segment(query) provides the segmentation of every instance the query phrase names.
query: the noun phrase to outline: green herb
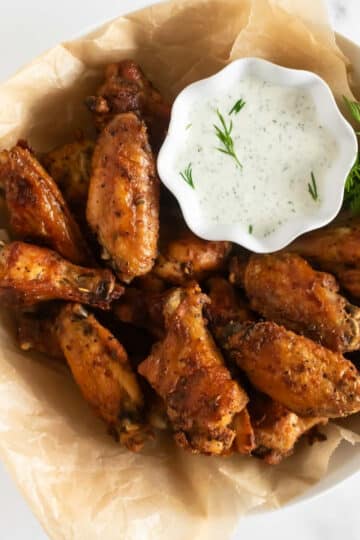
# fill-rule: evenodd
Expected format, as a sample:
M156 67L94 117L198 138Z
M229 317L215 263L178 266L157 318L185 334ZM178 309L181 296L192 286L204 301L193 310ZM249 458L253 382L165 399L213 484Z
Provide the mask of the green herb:
M187 130L191 128L192 124L190 122L186 127L185 129Z
M232 157L240 168L242 168L242 165L239 160L235 152L234 146L234 142L231 136L232 129L233 127L233 123L231 119L229 125L227 125L222 115L218 109L217 111L217 115L221 123L221 127L214 124L216 135L219 140L222 144L223 148L217 147L217 150Z
M186 169L182 172L180 172L180 174L183 179L188 185L194 189L195 189L195 186L193 181L192 172L192 165L190 162Z
M349 207L354 214L360 214L360 157L358 153L355 163L352 168L348 176L345 186L345 196L344 201L346 206Z
M314 174L315 173L311 172L311 183L308 183L308 190L310 194L314 201L317 201L318 199L318 195L317 186Z
M343 98L351 115L356 122L360 123L360 103L358 102L349 100L346 96L343 96ZM357 132L357 136L358 134L359 136L360 132Z
M243 99L239 99L234 105L230 111L229 114L230 115L233 113L238 114L245 105L246 103Z
M253 226L251 223L248 228L248 233L251 235L253 232Z

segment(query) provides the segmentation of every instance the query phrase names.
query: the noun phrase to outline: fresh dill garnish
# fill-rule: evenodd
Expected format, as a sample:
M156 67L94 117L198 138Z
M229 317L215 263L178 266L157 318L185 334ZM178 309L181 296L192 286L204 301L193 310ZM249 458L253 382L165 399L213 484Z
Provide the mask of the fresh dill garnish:
M251 235L253 232L253 226L251 223L248 228L248 233Z
M360 155L358 154L355 162L347 178L345 186L345 191L344 202L347 207L349 207L354 214L359 215L360 213Z
M242 98L237 101L229 112L229 116L230 115L233 113L238 114L245 105L246 103Z
M217 147L217 150L232 157L240 168L242 168L242 165L239 160L236 154L234 147L234 142L231 135L233 127L233 123L231 119L229 125L227 125L222 114L217 109L217 115L221 123L221 127L214 125L216 136L222 144L223 148Z
M192 165L190 162L189 164L183 172L180 172L180 174L183 179L188 185L194 189L195 189L195 186L193 181L192 170Z
M191 128L192 124L190 123L184 128L187 130Z
M352 117L356 122L360 123L360 102L353 101L349 100L346 96L343 96L344 101ZM359 136L360 132L356 132Z
M316 180L313 172L311 172L311 183L308 183L308 190L310 194L314 201L317 201L318 199L318 194Z

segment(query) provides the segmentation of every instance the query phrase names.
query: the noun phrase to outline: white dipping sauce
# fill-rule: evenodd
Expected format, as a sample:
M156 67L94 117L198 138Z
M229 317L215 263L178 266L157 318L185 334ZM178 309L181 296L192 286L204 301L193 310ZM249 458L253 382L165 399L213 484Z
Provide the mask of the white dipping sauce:
M199 200L200 210L207 221L224 224L242 223L246 231L255 236L264 237L274 232L279 226L298 214L306 216L316 213L320 200L326 172L337 155L337 144L333 137L319 122L314 101L309 93L300 88L281 87L250 76L240 81L223 95L205 98L194 103L184 123L186 137L179 151L176 166L180 173L190 167L195 191ZM221 113L227 126L233 123L231 134L235 153L242 166L238 165L234 157L218 151L225 146L217 138L214 124L222 128L217 111ZM241 99L246 103L239 112L230 114L231 108ZM312 172L316 183L316 193L310 194L309 183L313 188Z

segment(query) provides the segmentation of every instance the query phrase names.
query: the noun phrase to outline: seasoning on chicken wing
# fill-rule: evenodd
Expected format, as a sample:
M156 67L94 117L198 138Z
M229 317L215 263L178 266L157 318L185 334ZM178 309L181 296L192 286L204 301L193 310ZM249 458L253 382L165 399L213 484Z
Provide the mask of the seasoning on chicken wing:
M286 250L295 252L305 257L312 259L317 262L320 266L329 271L333 272L333 265L340 264L351 264L360 263L360 217L353 217L344 221L336 221L323 228L307 233L294 241Z
M201 292L197 285L192 284L185 289L174 289L169 296L164 308L166 331L164 339L154 345L150 356L138 368L139 373L145 377L165 402L167 413L175 431L175 439L178 445L195 453L218 455L230 453L237 436L236 428L241 428L243 423L236 424L237 415L243 411L248 401L247 395L231 377L229 372L225 366L222 357L206 327L202 314L203 306L207 299Z
M123 288L115 284L115 278L111 271L106 269L94 269L77 266L60 257L56 252L33 245L20 242L0 245L0 299L10 304L14 302L26 305L31 305L42 301L58 299L81 302L105 309L109 309L110 302L122 295Z
M157 253L157 246L159 223L159 181L156 174L154 159L148 143L145 125L134 113L118 114L102 132L98 140L93 157L93 173L91 177L87 210L87 219L104 250L104 258L110 259L112 266L122 280L128 283L134 278L148 273L152 269Z
M163 280L176 285L180 285L185 283L190 280L200 281L205 278L212 272L217 272L223 270L232 247L230 242L212 241L207 241L196 236L188 229L184 226L177 227L175 223L175 232L172 224L171 227L160 240L160 253L153 270L154 274Z
M252 321L255 320L255 315L250 309L246 302L238 293L230 283L225 279L221 277L214 277L207 280L208 294L211 302L205 306L205 311L210 324L213 334L217 339L219 332L221 336L222 328L234 320L238 322Z
M246 374L254 386L299 415L335 418L349 415L360 411L360 375L353 364L338 353L333 352L304 337L299 336L272 322L252 323L242 323L232 322L223 329L220 343L228 352L231 358Z
M250 402L248 407L252 424L254 430L256 447L253 454L263 459L268 464L275 465L293 453L295 445L299 438L315 426L327 424L327 418L308 417L304 418L300 417L282 405L263 394L256 392L251 397Z
M41 312L37 311L33 312L22 312L17 315L17 333L19 346L24 351L33 350L45 354L54 359L64 361L64 357L55 328L55 315L50 307L46 304L46 311Z
M236 262L237 269L231 271L237 283L242 282L252 308L266 318L317 341L331 350L342 352L349 352L360 348L360 309L350 303L338 293L339 287L334 277L329 274L313 270L309 264L297 254L289 253L281 253L270 255L253 255L245 265L245 270L240 272L240 276L236 276L236 271L241 266Z
M58 187L29 150L18 145L11 150L0 152L0 174L4 178L5 188L5 197L10 216L10 227L18 238L42 243L53 249L67 259L76 264L85 264L89 262L90 255L83 237L77 224L71 214Z
M120 62L108 65L105 71L105 81L97 91L97 95L87 98L87 104L89 108L95 115L96 124L99 129L103 129L116 114L134 111L139 112L149 129L151 143L155 151L159 149L165 137L170 119L171 108L163 99L161 95L145 77L140 67L133 60L124 60Z
M80 211L85 213L88 192L91 173L91 163L95 142L85 139L80 139L56 148L42 156L41 161L47 171L59 187L67 203L74 212Z
M57 319L56 325L59 342L74 377L84 397L96 412L108 425L112 434L116 435L122 445L133 451L139 451L151 434L149 430L141 420L144 403L143 396L135 374L132 369L125 350L116 338L79 304L68 304L61 311Z

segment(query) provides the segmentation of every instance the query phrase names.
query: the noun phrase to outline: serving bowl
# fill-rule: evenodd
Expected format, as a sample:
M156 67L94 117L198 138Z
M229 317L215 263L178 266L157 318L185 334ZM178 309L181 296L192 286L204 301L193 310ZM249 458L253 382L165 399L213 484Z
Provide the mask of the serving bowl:
M356 158L358 146L354 130L341 113L329 87L320 77L311 72L286 68L258 58L244 58L233 62L211 77L196 82L186 87L178 96L173 105L169 130L158 157L158 169L161 180L177 199L188 227L198 236L208 240L231 241L254 252L263 253L276 251L284 247L301 234L321 227L332 221L338 213L342 205L345 181ZM314 205L310 213L295 213L267 235L257 235L239 222L229 222L227 215L220 215L219 222L215 223L211 218L207 217L201 207L197 188L193 189L180 177L177 157L185 147L192 107L201 101L214 99L218 96L226 95L227 89L249 76L288 89L300 89L313 100L320 125L331 135L339 150L325 173L319 188L321 192L319 203ZM218 184L223 185L220 177ZM225 184L222 191L226 191Z

